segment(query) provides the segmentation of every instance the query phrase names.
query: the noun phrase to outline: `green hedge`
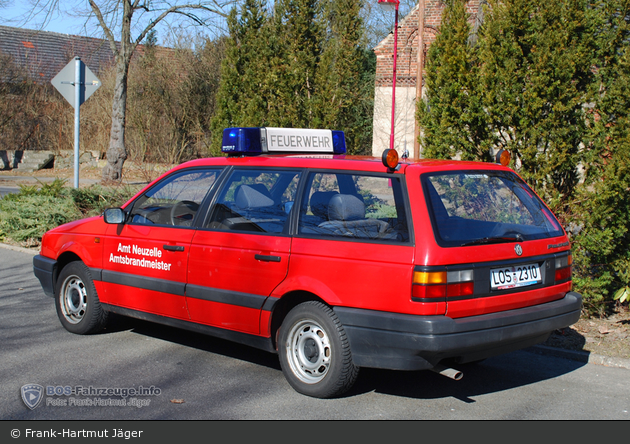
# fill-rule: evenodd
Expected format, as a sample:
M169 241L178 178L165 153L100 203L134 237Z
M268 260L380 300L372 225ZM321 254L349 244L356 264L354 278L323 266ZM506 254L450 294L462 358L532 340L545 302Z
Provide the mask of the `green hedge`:
M41 183L37 185L21 186L19 193L9 194L0 199L0 240L9 239L17 243L27 246L38 245L45 232L62 224L86 217L101 214L106 207L121 206L138 190L128 186L109 188L93 185L89 187L76 189L67 187L64 180L56 179L50 183Z

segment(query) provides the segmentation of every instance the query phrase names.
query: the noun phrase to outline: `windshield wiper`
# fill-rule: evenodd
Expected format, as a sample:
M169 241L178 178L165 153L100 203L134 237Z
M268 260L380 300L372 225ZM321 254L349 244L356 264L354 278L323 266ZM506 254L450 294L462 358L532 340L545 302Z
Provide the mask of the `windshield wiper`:
M462 246L480 245L487 244L507 243L514 242L522 242L523 238L519 233L514 236L506 236L488 237L477 239L473 241L467 242L460 245Z

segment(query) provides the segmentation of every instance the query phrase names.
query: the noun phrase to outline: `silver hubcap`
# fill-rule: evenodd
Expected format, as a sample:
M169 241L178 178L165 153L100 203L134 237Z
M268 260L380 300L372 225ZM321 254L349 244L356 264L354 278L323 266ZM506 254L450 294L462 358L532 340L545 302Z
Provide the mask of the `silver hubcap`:
M69 322L73 324L79 323L84 317L87 307L87 293L84 282L77 276L69 276L64 283L60 297L61 299L61 306L64 317Z
M327 334L318 324L311 320L303 320L293 326L289 333L286 348L289 363L294 374L302 381L306 383L313 384L321 381L326 375L330 367L331 361L331 345Z

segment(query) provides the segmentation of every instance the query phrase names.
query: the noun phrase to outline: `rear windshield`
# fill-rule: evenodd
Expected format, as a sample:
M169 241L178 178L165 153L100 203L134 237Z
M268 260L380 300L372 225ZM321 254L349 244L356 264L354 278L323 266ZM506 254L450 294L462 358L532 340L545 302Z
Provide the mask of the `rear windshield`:
M507 242L516 242L560 236L564 234L558 221L528 186L515 173L503 171L461 171L425 174L421 177L437 243L444 247L474 245Z

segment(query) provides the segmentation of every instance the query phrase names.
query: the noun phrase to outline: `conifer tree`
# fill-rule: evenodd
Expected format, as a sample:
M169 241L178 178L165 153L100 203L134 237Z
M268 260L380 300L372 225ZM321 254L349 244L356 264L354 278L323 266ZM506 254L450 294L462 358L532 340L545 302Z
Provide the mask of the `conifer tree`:
M365 106L365 101L373 103L373 78L369 80L372 88L363 88L365 66L369 57L363 49L364 27L360 15L364 0L348 0L343 2L329 0L325 4L325 20L328 26L316 77L316 90L317 118L314 125L323 128L331 128L344 131L349 152L361 152L371 140L364 137L366 133L371 133L371 122L372 117L371 106ZM370 109L369 116L365 115L366 109ZM369 128L366 128L366 121L370 121Z
M263 47L269 43L268 28L268 21L264 0L245 0L239 10L233 8L228 18L229 37L226 43L226 51L221 67L221 81L216 98L216 113L211 122L213 153L218 154L224 128L236 126L264 126L267 109L267 104L262 91L264 77L268 70L265 54L260 53Z
M349 119L348 123L342 121L339 128L346 131L346 137L347 149L350 154L354 154L371 155L372 149L373 118L374 106L376 61L376 55L372 50L365 47L361 49L361 59L360 75L356 86L357 98L353 102L351 108L348 109Z
M426 99L418 102L417 118L422 129L420 141L424 157L433 158L454 158L458 156L466 160L489 160L492 140L481 101L478 66L475 47L471 45L471 28L465 6L466 0L448 0L443 15L440 31L435 41L430 47L426 64Z
M508 149L516 160L515 167L555 209L560 209L571 196L579 179L577 166L584 159L585 151L581 148L586 132L586 105L589 101L589 87L593 79L594 34L588 0L490 0L480 41L480 75L484 93L484 108L488 114L490 130L498 136L497 147Z
M566 222L572 235L574 266L574 282L576 289L584 295L584 304L587 311L603 315L606 308L605 301L618 291L630 287L630 202L628 196L630 186L630 0L611 0L597 4L595 10L598 19L596 23L597 51L595 78L592 84L593 98L588 107L588 137L585 142L589 148L585 162L585 183L576 190L576 197L565 216Z
M223 63L221 84L217 98L217 113L212 122L214 151L218 150L223 128L231 126L254 126L328 128L345 131L349 152L369 151L371 142L375 62L375 55L363 46L363 26L360 15L364 0L341 2L326 0L275 0L272 16L268 15L264 0L246 0L239 11L233 10L228 21L230 36L227 43L226 57Z
M276 88L275 102L269 104L269 120L278 126L289 127L310 127L315 119L315 78L321 52L321 45L323 37L322 14L322 8L319 0L276 0L273 24L273 34L278 37L278 54L267 75L271 76Z

